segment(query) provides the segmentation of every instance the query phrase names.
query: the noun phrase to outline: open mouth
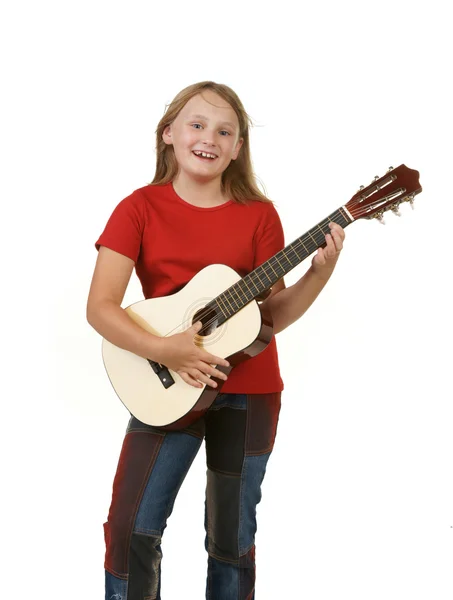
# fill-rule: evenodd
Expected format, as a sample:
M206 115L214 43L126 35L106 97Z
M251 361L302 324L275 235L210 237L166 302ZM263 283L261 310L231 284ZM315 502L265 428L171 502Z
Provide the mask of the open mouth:
M206 162L212 162L216 160L217 156L211 153L209 153L198 151L192 151L193 155L200 160Z

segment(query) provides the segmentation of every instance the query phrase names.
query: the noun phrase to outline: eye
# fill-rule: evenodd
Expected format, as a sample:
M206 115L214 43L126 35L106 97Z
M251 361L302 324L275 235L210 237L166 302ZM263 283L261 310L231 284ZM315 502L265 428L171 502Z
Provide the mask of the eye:
M226 136L230 136L231 135L230 132L226 131L227 130L223 130L219 133L224 134L226 134Z
M200 128L202 127L201 124L197 123L193 123L192 126L192 127L196 128Z

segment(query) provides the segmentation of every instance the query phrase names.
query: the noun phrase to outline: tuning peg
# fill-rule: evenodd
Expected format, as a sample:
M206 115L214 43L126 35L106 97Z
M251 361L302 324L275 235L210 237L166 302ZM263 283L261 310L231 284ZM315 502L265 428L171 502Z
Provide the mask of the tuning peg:
M412 196L409 196L409 200L411 207L412 210L414 210L414 195L410 195Z
M374 181L376 181L380 179L380 178L377 174L374 178Z
M387 173L393 170L395 168L391 166L390 166L387 171Z
M399 217L401 216L401 214L399 210L399 206L397 205L396 205L391 209L394 214Z
M360 185L359 189L357 190L357 194L358 193L363 190L365 186L361 185Z
M385 225L385 222L383 216L383 212L378 212L380 213L377 213L375 218L377 218L379 222L383 225Z

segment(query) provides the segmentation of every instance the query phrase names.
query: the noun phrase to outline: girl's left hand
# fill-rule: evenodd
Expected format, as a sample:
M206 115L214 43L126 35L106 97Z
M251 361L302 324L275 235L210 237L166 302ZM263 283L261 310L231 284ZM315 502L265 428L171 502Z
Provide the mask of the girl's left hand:
M318 275L322 277L329 277L334 269L340 253L343 247L343 242L345 238L345 233L343 228L339 225L335 223L328 223L332 233L326 235L326 244L325 248L319 248L312 261L312 270Z

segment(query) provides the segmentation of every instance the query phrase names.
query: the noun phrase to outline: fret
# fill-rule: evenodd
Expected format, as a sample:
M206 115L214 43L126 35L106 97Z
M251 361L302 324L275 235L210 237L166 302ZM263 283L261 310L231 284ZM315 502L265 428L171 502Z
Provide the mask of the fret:
M253 293L247 284L246 278L245 278L241 281L243 281L245 286L247 287L247 291L251 294L251 298L253 298Z
M231 292L231 295L233 295L232 292L234 292L239 301L239 305L241 302L241 298L237 292L236 289L236 287L237 283L230 288ZM235 302L237 301L235 300L234 300Z
M234 315L234 310L231 309L231 305L229 305L229 302L227 297L226 294L228 290L226 290L222 295L225 302L226 304L227 302L229 306L227 307L228 311L232 314L228 315L231 316L233 313Z
M259 283L259 288L257 288L261 291L259 292L260 294L263 289L263 285L264 285L262 280L261 279L260 275L258 271L261 267L258 267L253 273L258 279Z
M256 291L256 295L258 295L260 292L259 288L254 284L252 276L253 274L253 272L246 276L246 279L248 279L250 283L254 288L255 286Z
M287 274L302 261L325 243L325 235L330 232L329 222L336 222L344 228L354 221L340 208L303 235L295 240L222 293L214 300L222 314L218 320L219 324L224 322L258 296L272 287L276 282Z
M298 257L296 252L295 251L294 247L294 243L289 246L288 249L288 259L291 265L291 269L292 268L297 264ZM292 252L293 255L295 255L296 261L296 263L294 263L294 257L292 258L290 258Z
M234 284L233 288L234 286L235 291L238 296L240 300L245 296L246 300L247 298L248 300L246 290L244 290L241 286L241 282L243 281L241 280L235 284ZM236 290L237 287L239 291L239 295L238 292Z
M266 263L265 263L260 267L258 267L258 269L262 269L261 270L267 278L272 285L272 280L267 274L265 270L264 265L268 264Z
M283 250L281 250L279 254L280 254L287 260L290 265L290 269L285 269L285 272L288 272L293 266L289 258L288 258L286 254L285 249Z
M314 239L310 232L307 232L310 237L312 238L315 243L316 245L317 243L316 239Z
M244 305L246 304L242 302L244 297L248 303L252 298L253 300L253 293L250 298L248 295L248 288L244 290L241 286L241 283L245 280L241 280L235 284L234 283L234 287L239 289L241 295L240 296L241 304Z
M322 228L318 225L316 227L320 230L323 235L325 235L325 233Z
M215 300L217 304L222 311L223 315L228 314L228 312L225 306L222 298L222 294L215 299Z
M268 263L275 275L277 275L277 278L278 276L274 269L273 268L271 263L269 259Z
M283 252L285 257L289 263L290 265L290 269L287 269L287 272L292 269L295 265L294 266L291 260L287 255L287 251L289 247L285 248L286 249L281 251Z
M306 251L308 255L309 253L310 255L310 253L306 247L301 240L300 242Z
M225 293L225 294L229 294L229 298L235 310L233 311L236 312L237 312L238 308L239 308L237 304L235 298L234 300L233 294L234 286L231 286ZM238 296L239 300L241 299Z
M299 253L296 248L297 248L298 244L293 243L292 246L292 250L296 256L297 260L297 264L302 260L301 255L300 257Z
M225 294L224 292L223 294L221 294L222 303L226 313L227 313L228 317L228 318L233 315L235 314L234 311L231 306L227 301Z
M278 263L280 267L282 270L283 273L284 271L284 269L278 258L278 253L276 256L275 254L275 259Z
M273 269L276 274L277 274L278 278L281 278L285 272L285 271L280 262L276 254L271 260L274 262Z
M313 237L315 241L317 246L325 242L325 234L321 229L320 231L322 232L320 233L317 231L313 231Z
M346 227L348 224L352 222L349 215L347 214L345 209L342 207L340 207L339 211L338 211L343 218L343 223L339 223L342 227Z
M225 313L221 305L220 304L219 299L220 301L220 296L219 296L215 299L215 303L216 303L218 307L221 311L224 317L230 316L226 314Z

